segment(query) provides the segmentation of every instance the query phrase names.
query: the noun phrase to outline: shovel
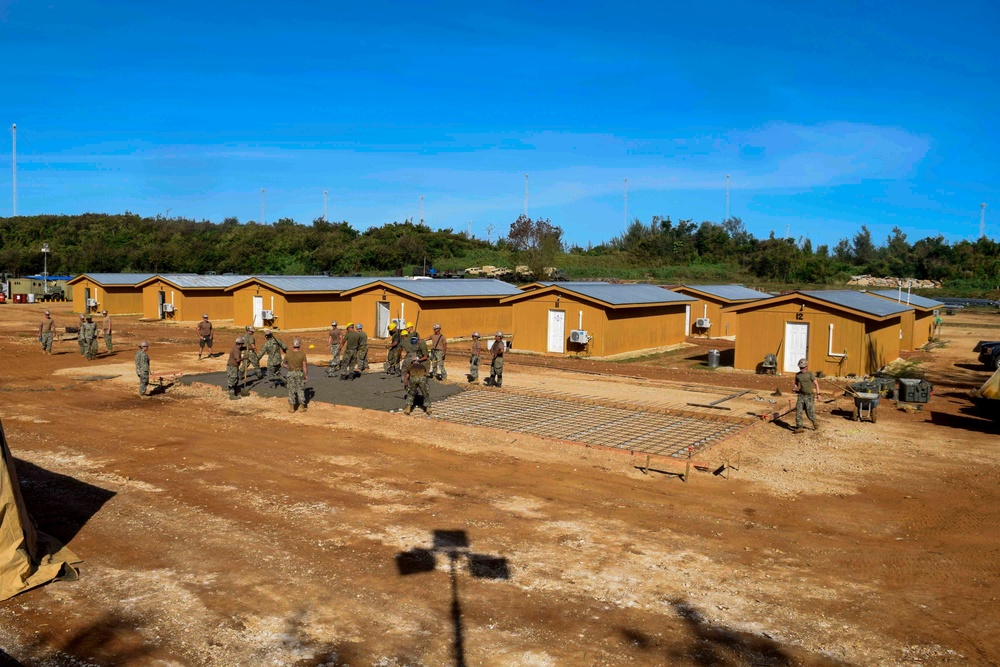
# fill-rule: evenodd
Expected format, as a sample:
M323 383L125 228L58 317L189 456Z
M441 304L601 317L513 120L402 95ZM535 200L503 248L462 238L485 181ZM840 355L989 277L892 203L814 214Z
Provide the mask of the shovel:
M249 397L250 393L247 384L247 376L249 368L250 363L248 357L244 367L243 382L240 391L240 395L243 397Z

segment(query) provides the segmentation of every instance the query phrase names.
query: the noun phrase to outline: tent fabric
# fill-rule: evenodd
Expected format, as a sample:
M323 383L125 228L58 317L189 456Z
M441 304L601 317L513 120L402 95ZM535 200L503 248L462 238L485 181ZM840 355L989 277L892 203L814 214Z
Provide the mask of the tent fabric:
M51 581L78 579L78 570L72 565L81 561L71 551L56 540L37 529L24 504L13 460L0 421L0 601L6 600L18 594Z

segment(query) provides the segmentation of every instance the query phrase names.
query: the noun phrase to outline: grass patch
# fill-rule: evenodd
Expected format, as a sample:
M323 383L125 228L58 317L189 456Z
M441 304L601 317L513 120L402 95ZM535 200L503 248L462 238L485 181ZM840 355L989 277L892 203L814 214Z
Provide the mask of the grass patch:
M915 360L898 360L885 368L884 371L888 375L899 378L903 378L924 379L925 374L921 366L922 362Z

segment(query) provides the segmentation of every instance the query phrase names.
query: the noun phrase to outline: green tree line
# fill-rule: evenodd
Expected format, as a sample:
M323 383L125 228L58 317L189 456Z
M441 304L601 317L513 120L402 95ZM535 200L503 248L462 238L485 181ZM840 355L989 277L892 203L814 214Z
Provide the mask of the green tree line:
M520 217L511 224L508 235L489 243L449 229L437 230L410 221L394 222L360 231L343 222L318 220L306 225L287 218L265 225L229 218L220 223L175 218L143 217L128 213L0 218L0 270L18 275L42 272L41 244L49 243L49 273L74 274L85 272L214 272L289 274L407 273L424 264L449 270L486 264L564 267L570 277L624 277L675 280L716 280L795 285L842 284L855 274L940 280L967 293L995 293L1000 282L1000 244L985 237L975 241L947 242L942 235L911 242L898 227L880 244L865 227L831 247L813 244L809 239L755 238L738 217L718 223L655 217L648 223L635 219L624 233L595 247L565 246L561 228L546 220Z

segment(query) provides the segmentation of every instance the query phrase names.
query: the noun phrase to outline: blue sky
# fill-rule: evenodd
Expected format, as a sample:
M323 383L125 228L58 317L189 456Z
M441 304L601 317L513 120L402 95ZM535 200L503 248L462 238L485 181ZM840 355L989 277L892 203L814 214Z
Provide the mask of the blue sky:
M233 215L244 221L260 218L260 188L265 188L265 221L287 216L305 223L323 214L323 190L329 191L329 219L349 221L359 229L418 216L421 194L427 224L486 235L487 224L504 233L523 208L524 173L530 173L529 213L561 225L572 243L600 242L620 232L624 222L624 179L628 179L628 216L721 221L725 214L725 176L731 174L731 210L758 237L773 231L832 245L866 223L880 241L897 225L913 240L940 233L953 240L978 236L980 202L987 202L987 235L1000 238L998 110L1000 106L1000 10L995 3L890 2L620 3L316 3L60 2L0 0L0 59L4 64L0 124L18 123L18 213L23 214L124 211L220 220ZM9 130L0 137L0 217L12 214Z

